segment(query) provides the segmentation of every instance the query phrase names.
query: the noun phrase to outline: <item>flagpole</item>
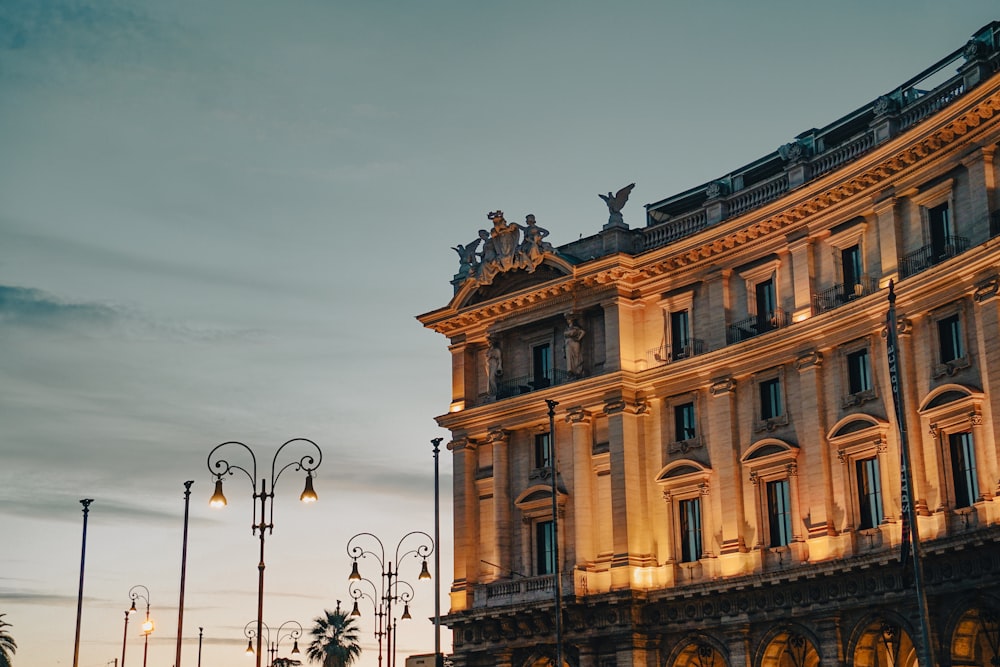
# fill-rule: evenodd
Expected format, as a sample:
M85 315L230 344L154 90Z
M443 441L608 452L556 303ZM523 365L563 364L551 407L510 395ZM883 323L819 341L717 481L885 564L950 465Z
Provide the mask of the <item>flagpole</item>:
M914 588L916 596L922 636L920 658L920 664L934 665L927 598L924 587L922 549L920 541L915 505L912 501L912 479L902 387L900 380L899 357L897 342L897 322L895 308L895 295L893 281L889 280L889 308L887 314L887 351L891 389L898 429L901 454L901 496L903 516L903 529L900 561L902 568L901 573L905 573L908 551L912 550L914 569Z

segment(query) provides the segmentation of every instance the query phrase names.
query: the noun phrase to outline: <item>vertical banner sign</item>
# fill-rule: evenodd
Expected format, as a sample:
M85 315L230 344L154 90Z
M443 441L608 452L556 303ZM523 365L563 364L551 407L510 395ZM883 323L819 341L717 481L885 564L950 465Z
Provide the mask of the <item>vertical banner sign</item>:
M887 352L891 390L898 429L900 434L900 451L902 522L901 563L905 567L909 554L911 540L909 520L911 508L910 478L908 448L902 391L898 367L898 352L895 307L895 297L892 282L889 284L889 308L887 314Z

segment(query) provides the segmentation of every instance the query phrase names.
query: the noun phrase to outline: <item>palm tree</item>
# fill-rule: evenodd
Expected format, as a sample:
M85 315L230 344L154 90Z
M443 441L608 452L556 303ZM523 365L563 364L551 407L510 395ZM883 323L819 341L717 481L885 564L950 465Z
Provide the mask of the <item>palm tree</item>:
M333 612L324 609L324 615L314 618L315 624L310 631L312 639L307 651L307 655L310 661L321 662L323 667L349 667L361 654L358 631L354 618L340 611L339 607Z
M0 667L11 667L12 663L12 657L16 651L16 644L13 638L5 628L12 626L4 621L3 618L6 614L0 614Z

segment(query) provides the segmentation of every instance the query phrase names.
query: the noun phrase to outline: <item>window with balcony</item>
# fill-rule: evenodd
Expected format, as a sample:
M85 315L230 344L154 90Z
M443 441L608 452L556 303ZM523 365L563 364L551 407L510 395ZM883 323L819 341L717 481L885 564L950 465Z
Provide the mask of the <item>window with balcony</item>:
M757 320L757 330L759 334L776 327L775 314L777 310L777 305L775 288L773 278L770 278L755 285L755 304Z
M553 370L553 359L550 343L543 343L532 347L532 388L538 389L550 386L552 384Z
M955 508L971 507L980 497L979 488L977 477L975 449L972 433L967 431L948 434L948 438L954 487Z
M691 356L689 330L689 314L688 310L681 310L670 313L670 340L671 348L670 352L672 360L682 359Z
M855 475L856 479L859 511L859 529L868 529L877 527L884 521L882 498L881 479L878 460L876 456L855 460Z
M535 574L540 576L554 574L556 570L555 524L552 520L536 521L535 528L535 553L536 557L535 568Z
M952 227L950 207L949 203L945 203L927 209L928 229L930 238L931 256L931 262L936 263L955 255L955 250L953 240L954 235Z
M678 504L679 518L680 562L695 562L701 557L702 547L701 497L680 500Z

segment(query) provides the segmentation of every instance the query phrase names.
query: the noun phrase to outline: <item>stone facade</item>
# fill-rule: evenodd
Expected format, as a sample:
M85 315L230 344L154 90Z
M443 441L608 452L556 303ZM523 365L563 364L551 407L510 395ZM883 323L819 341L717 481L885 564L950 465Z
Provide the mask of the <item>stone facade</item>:
M913 560L902 562L901 437L892 399L885 335L890 280L894 283L902 392L933 660L938 665L985 665L1000 657L1000 281L1000 211L997 147L1000 142L1000 23L986 26L927 77L949 68L957 74L931 90L920 89L920 77L821 130L813 130L737 172L646 207L647 225L633 230L619 223L565 246L541 248L529 268L515 266L480 279L486 260L465 252L450 305L419 317L424 325L448 337L452 354L451 408L437 421L451 431L454 468L454 574L446 623L452 629L456 667L520 667L555 663L557 576L563 661L575 667L917 665L924 647Z

